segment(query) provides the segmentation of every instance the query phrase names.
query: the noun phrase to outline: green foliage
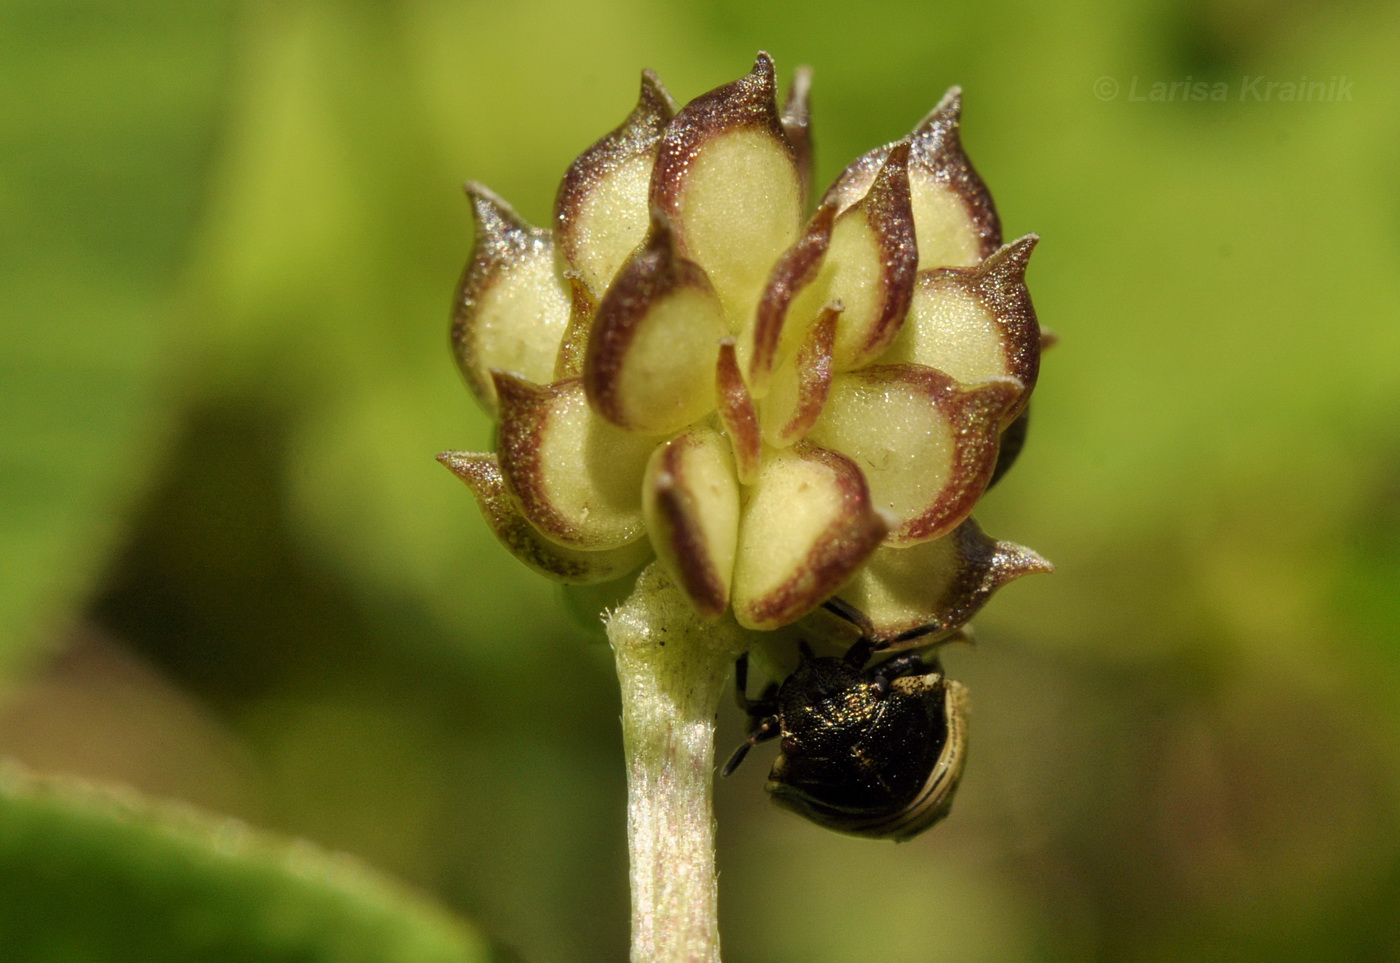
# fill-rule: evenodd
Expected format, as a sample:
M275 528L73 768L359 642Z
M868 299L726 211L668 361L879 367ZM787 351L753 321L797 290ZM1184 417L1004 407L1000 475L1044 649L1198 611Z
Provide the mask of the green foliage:
M0 102L0 287L6 346L0 357L0 494L4 507L0 555L6 562L0 586L0 678L21 665L28 648L50 637L55 620L67 618L103 565L125 527L133 496L147 485L173 416L169 340L176 282L196 218L222 84L231 16L229 3L59 3L25 0L6 5L0 50L8 93Z
M329 855L304 842L276 840L231 819L216 819L187 808L151 805L129 791L100 790L71 780L37 780L9 764L0 766L0 937L7 958L42 963L83 960L199 963L469 963L491 959L482 940L462 923L372 873L349 857Z

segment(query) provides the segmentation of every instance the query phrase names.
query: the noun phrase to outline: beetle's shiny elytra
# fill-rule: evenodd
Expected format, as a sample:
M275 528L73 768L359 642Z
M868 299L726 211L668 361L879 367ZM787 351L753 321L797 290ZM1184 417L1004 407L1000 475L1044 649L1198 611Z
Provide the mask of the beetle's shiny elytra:
M868 667L873 644L864 636L841 658L815 657L804 642L799 667L779 686L771 684L760 698L750 701L744 693L748 663L741 657L736 672L739 700L752 719L751 737L737 749L722 772L731 774L754 744L780 736L781 752L774 763L766 787L778 804L832 830L865 837L905 840L925 830L948 813L966 757L966 691L959 683L946 679L936 659L927 662L917 653L904 654Z

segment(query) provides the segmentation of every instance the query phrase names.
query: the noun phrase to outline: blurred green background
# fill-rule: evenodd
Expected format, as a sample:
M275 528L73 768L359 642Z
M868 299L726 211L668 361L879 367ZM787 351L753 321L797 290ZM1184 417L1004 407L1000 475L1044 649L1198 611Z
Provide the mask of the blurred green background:
M581 629L554 586L524 570L493 542L466 489L432 460L439 449L486 447L490 433L445 350L447 304L472 240L462 180L485 181L536 224L547 223L556 181L574 155L627 114L646 65L683 101L747 71L758 48L773 52L782 74L812 64L820 182L866 148L904 134L954 82L965 87L964 142L997 199L1008 237L1041 233L1029 280L1042 322L1063 338L1046 360L1027 453L978 514L989 532L1039 549L1059 571L1007 588L979 620L979 647L946 656L974 697L973 757L951 820L898 848L829 835L767 805L761 786L768 755L719 787L722 929L727 960L1400 960L1400 36L1400 7L1380 0L1222 0L934 5L896 0L852 4L386 0L243 2L5 0L0 28L0 667L0 753L38 770L115 781L353 853L465 916L529 961L612 961L624 956L628 913L619 714L608 650ZM1223 84L1224 100L1153 99L1154 83ZM1266 85L1307 79L1331 92L1301 103ZM720 749L742 737L738 711L725 712Z

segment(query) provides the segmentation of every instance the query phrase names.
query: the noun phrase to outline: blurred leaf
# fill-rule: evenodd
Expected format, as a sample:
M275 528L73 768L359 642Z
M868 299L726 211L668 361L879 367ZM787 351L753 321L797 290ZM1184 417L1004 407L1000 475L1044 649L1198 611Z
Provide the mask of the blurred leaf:
M153 467L163 438L168 407L162 393L169 300L198 204L199 187L219 98L230 19L230 3L187 4L169 0L142 3L20 1L7 3L0 29L0 60L7 74L0 100L0 300L6 349L0 359L0 497L5 523L0 529L0 680L17 666L32 643L52 634L53 622L89 584L121 530L126 508Z
M426 963L491 959L484 941L466 925L374 874L348 857L326 854L303 842L274 839L249 829L245 824L70 781L36 779L11 766L0 766L0 939L7 960L182 961L256 963L267 961Z

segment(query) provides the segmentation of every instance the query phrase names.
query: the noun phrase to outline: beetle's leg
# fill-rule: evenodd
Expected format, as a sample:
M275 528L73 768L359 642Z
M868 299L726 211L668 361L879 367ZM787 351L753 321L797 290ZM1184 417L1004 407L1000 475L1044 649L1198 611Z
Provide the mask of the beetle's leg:
M892 646L943 630L944 626L942 622L936 621L906 630L893 637L883 644L881 648Z
M861 633L861 638L856 644L864 643L868 651L867 658L876 651L884 650L926 635L943 631L945 626L942 622L936 621L906 630L890 638L878 642L874 639L875 628L868 616L840 598L833 598L822 604L824 608L856 626ZM857 669L865 664L853 657L852 652L847 653L847 662Z
M765 688L759 698L754 700L749 700L749 707L747 711L750 722L750 732L754 731L759 725L762 720L770 716L776 716L778 706L777 695L779 691L779 684L771 681Z
M863 669L872 656L875 650L875 644L868 636L861 636L847 651L844 657L846 664L856 671Z
M877 649L886 647L887 643L877 643L873 637L875 633L874 625L866 614L842 599L833 597L823 604L824 608L854 625L860 631L860 636L845 653L844 660L851 668L858 671L864 667Z
M738 767L748 753L749 749L761 742L774 738L780 734L780 728L778 719L776 715L770 715L760 720L752 731L748 739L735 750L721 771L721 775L727 777Z
M776 696L779 688L776 683L769 683L757 699L751 699L747 696L748 654L744 653L735 662L735 695L738 706L750 719L751 732L757 725L759 720L776 712L777 705Z
M911 652L894 657L880 664L873 669L872 681L878 693L882 695L888 691L890 682L895 679L914 674L922 674L927 671L942 671L936 659L932 664L926 663L919 652Z
M837 597L833 597L824 602L822 606L837 616L849 622L857 628L863 638L870 638L875 635L875 627L867 615L849 603Z
M748 715L750 707L750 703L747 697L748 655L747 651L738 657L735 663L735 697L740 709Z

